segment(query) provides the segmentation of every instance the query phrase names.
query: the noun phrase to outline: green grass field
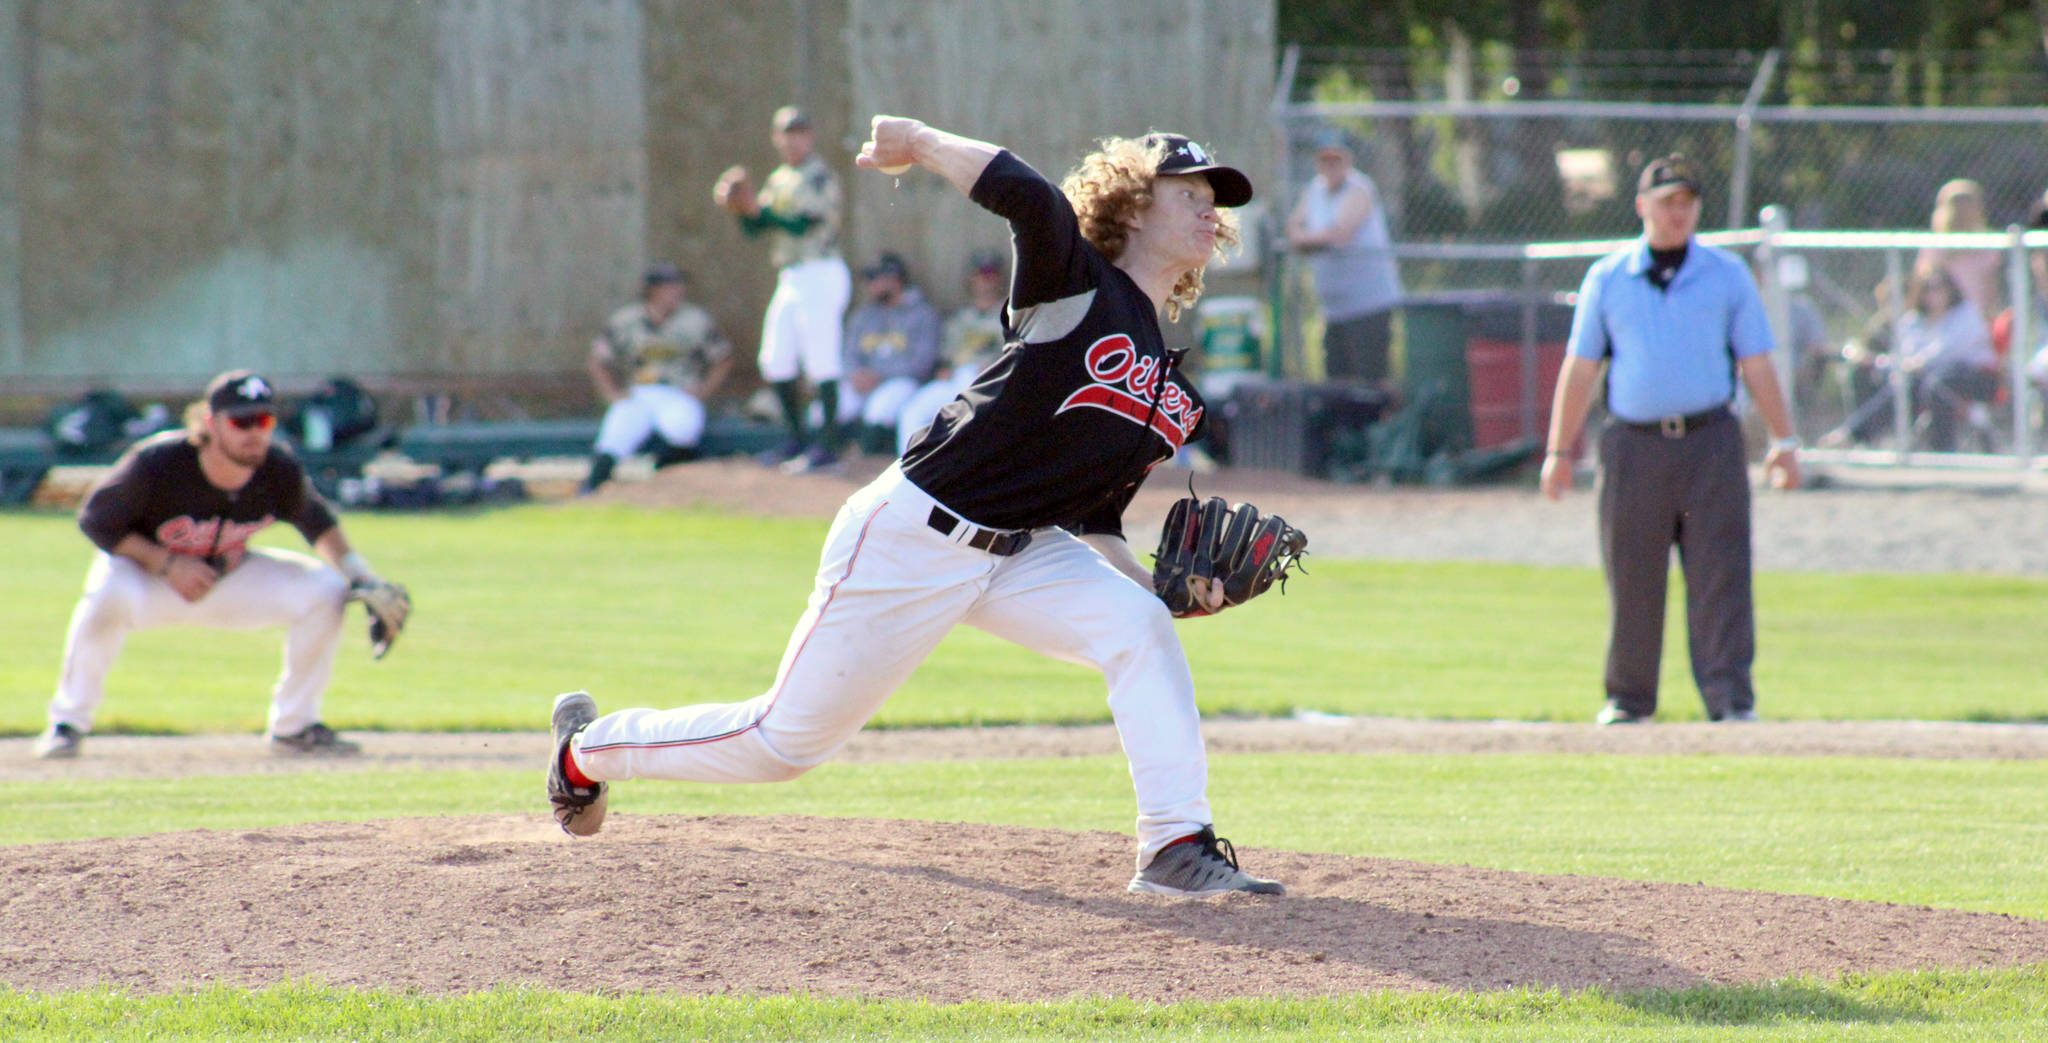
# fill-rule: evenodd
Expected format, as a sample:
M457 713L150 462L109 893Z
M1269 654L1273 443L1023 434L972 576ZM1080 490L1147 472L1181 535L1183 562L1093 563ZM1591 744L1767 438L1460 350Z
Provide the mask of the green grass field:
M411 587L418 613L400 648L380 664L345 648L329 698L329 721L341 728L538 729L531 697L582 687L606 701L666 705L749 696L765 689L808 592L824 524L626 509L529 507L459 516L363 515L348 520L351 535L383 573ZM1598 705L1606 607L1594 570L1311 559L1312 574L1227 617L1183 624L1205 714L1272 715L1307 709L1334 713L1471 719L1588 720ZM1770 719L2048 720L2036 662L2044 581L1982 577L1768 575L1759 578L1760 712ZM279 647L275 633L137 633L114 670L98 730L166 733L260 730ZM876 719L879 726L1108 720L1100 678L963 628L950 637ZM90 555L67 516L0 514L9 559L0 587L0 735L35 732L59 665L64 630ZM1680 610L1669 615L1663 718L1696 721L1702 714L1686 673ZM268 540L292 547L297 535L273 528Z
M1824 758L1258 755L1215 758L1213 787L1222 828L1255 846L1707 884L2048 916L2048 822L2037 813L2048 770L2042 763ZM815 997L590 996L510 991L446 998L296 985L148 998L106 993L0 994L0 1039L668 1040L673 1039L2030 1039L2048 1025L2048 968L2001 972L1891 975L1669 993L1513 992L1157 1005L1098 999L1036 1005L936 1005ZM381 570L414 590L417 624L389 659L375 664L352 636L330 697L330 721L354 729L539 729L552 693L577 686L659 705L750 694L765 686L805 595L824 524L579 506L433 516L353 515L350 533ZM1605 614L1598 575L1588 570L1310 560L1312 574L1242 612L1184 624L1206 713L1324 712L1480 719L1585 720L1596 706ZM2046 583L1976 577L1766 575L1759 579L1762 711L1767 718L2044 720L2048 706L2033 660ZM0 807L0 842L21 843L199 827L242 828L327 819L533 811L533 773L347 774L9 784L16 799ZM1128 828L1128 781L1118 758L830 766L782 787L625 786L614 800L619 811L888 816L1120 831ZM116 671L100 727L151 732L258 731L277 654L277 634L137 634ZM0 732L37 730L88 551L67 516L0 513L8 565L0 575ZM1107 719L1099 678L968 632L955 634L882 714L884 726ZM1667 656L1666 717L1697 718L1675 611Z

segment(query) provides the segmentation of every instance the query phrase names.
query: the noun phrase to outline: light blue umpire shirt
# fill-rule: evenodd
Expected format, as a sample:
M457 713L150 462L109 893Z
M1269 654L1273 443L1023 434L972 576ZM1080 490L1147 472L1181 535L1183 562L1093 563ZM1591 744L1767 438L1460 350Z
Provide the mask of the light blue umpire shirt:
M1646 237L1594 263L1581 285L1568 346L1570 356L1595 361L1611 357L1608 379L1608 411L1621 420L1644 423L1702 412L1731 401L1736 389L1735 361L1771 351L1774 343L1759 292L1746 264L1731 252L1690 240L1685 258L1670 286L1660 291L1649 279L1651 257Z

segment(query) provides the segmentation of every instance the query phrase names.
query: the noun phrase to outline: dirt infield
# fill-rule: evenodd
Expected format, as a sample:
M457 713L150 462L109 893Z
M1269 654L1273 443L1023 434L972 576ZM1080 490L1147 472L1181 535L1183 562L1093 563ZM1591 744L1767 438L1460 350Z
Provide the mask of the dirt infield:
M1245 849L1241 857L1293 884L1290 896L1189 902L1123 894L1130 848L1122 835L919 822L766 818L623 817L595 839L572 842L540 816L315 824L259 831L170 833L130 839L0 849L0 876L9 881L0 981L37 991L105 985L146 992L216 984L258 986L307 977L334 985L455 992L513 983L583 991L761 992L1024 1001L1099 994L1158 1001L1344 993L1377 988L1672 987L1909 968L2006 966L2048 960L2048 923L2011 917L1739 891Z
M26 739L0 740L0 778L26 798L46 781L305 771L516 770L534 773L534 815L331 823L0 848L0 983L35 991L107 985L149 992L218 984L257 986L293 980L454 993L515 982L568 990L786 993L1027 1001L1096 994L1161 1001L1409 989L1679 987L1894 969L2000 967L2048 961L2048 921L1758 892L1241 848L1247 868L1288 882L1288 897L1182 902L1126 894L1131 845L1124 835L921 822L791 818L617 816L596 839L570 842L538 808L544 735L366 735L364 757L345 761L274 760L256 736L93 737L76 763L35 762ZM1584 724L1321 719L1207 722L1212 752L1794 755L2037 759L2048 755L2048 727L1900 722L1690 724L1607 730ZM1590 508L1582 492L1560 506L1521 490L1407 492L1340 487L1281 477L1228 474L1198 478L1198 488L1288 512L1328 554L1592 564ZM1954 494L1832 493L1758 498L1763 567L2048 573L2042 541L1983 539L1984 532L2039 531L2039 500ZM607 491L609 499L827 517L862 474L789 479L737 462L706 462ZM1047 728L866 731L841 761L1116 755L1111 728ZM1155 519L1178 490L1156 480L1132 514Z

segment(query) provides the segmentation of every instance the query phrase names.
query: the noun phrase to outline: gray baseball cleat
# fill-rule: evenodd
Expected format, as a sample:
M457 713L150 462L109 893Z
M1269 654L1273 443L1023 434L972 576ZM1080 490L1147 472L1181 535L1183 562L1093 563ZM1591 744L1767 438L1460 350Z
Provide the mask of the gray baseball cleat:
M574 836L589 836L599 832L605 816L608 786L601 781L593 787L576 786L569 781L562 767L562 760L574 735L598 717L594 700L586 692L576 691L559 695L554 703L552 717L553 751L546 776L546 784L555 819L565 832Z
M1175 843L1157 853L1150 865L1136 874L1128 885L1128 891L1191 898L1203 898L1239 891L1257 894L1281 895L1286 891L1280 882L1253 877L1239 868L1233 847L1228 840L1216 837L1212 827L1206 826L1187 841Z
M67 723L55 723L39 737L34 747L35 756L42 759L69 759L78 757L84 735L78 729Z
M273 754L284 756L314 756L337 757L359 755L362 749L358 743L340 738L333 729L321 722L315 722L299 732L287 735L270 735L270 748Z

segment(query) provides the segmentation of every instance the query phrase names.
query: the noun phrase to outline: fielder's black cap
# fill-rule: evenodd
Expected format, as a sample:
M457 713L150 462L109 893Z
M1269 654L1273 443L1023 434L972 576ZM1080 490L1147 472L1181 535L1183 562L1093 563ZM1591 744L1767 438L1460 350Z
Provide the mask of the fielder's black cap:
M1647 165L1639 178L1638 195L1653 196L1667 195L1681 189L1689 190L1696 195L1701 194L1701 184L1690 161L1680 153L1674 153L1654 160Z
M1205 175L1215 192L1217 207L1242 207L1253 198L1253 189L1250 180L1237 169L1216 163L1201 145L1184 136L1172 134L1154 133L1143 139L1148 146L1163 144L1167 151L1156 172L1159 176Z
M233 416L269 412L274 408L274 390L265 379L246 369L230 370L217 376L207 385L206 400L209 410L216 415Z
M686 282L684 273L674 264L666 262L658 262L649 266L643 274L643 287L649 289L660 285Z
M774 114L772 120L772 128L778 131L811 130L811 120L806 111L799 107L792 105L779 108Z
M1003 270L1004 264L1002 255L993 249L982 249L974 252L969 258L970 270L977 273L999 273Z
M893 276L902 281L908 282L908 265L901 256L893 252L884 252L863 270L863 277L870 279L885 276Z

